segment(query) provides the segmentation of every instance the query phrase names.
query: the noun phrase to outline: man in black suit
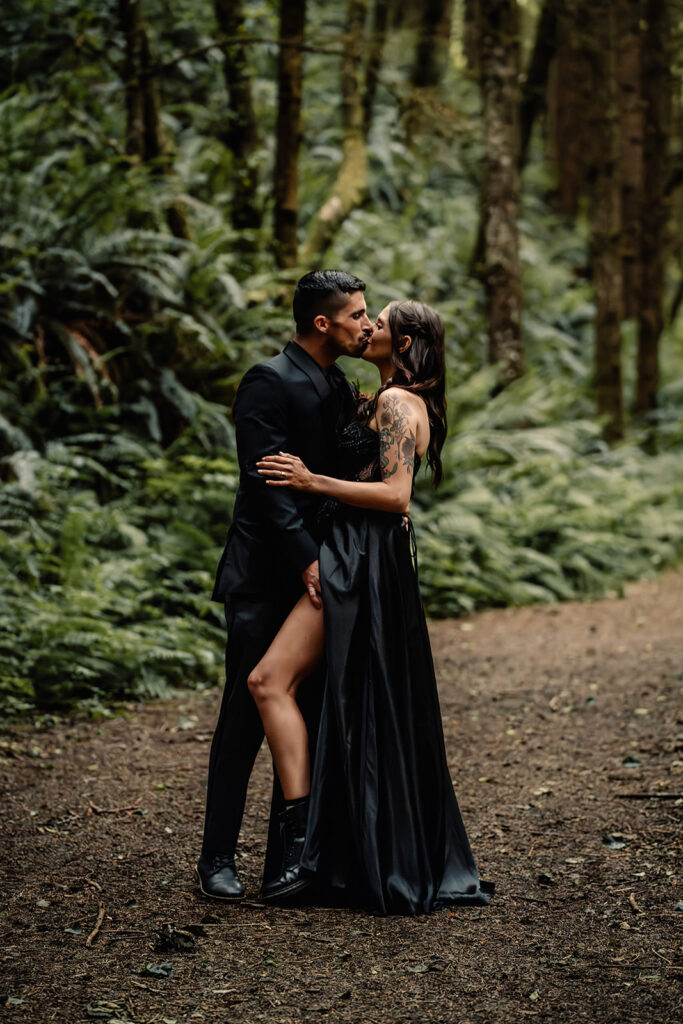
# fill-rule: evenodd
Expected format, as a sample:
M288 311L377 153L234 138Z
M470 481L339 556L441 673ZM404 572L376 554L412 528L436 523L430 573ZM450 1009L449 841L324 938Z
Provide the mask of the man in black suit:
M281 354L250 369L242 380L233 406L240 477L232 523L217 573L214 598L224 601L228 632L225 691L210 754L204 839L197 867L201 892L224 900L240 900L245 892L236 872L234 857L250 774L264 734L257 708L247 686L247 676L264 654L293 605L306 590L315 607L321 607L316 520L321 498L301 492L268 487L255 466L264 455L285 451L298 455L313 472L335 475L335 431L353 412L353 393L344 373L333 364L340 355L361 356L372 331L364 299L365 283L344 272L324 270L310 272L298 282L292 304L297 333ZM278 821L272 812L265 880L280 872ZM303 717L315 722L315 707L305 708L305 692L300 691ZM274 805L280 802L281 795L275 779Z

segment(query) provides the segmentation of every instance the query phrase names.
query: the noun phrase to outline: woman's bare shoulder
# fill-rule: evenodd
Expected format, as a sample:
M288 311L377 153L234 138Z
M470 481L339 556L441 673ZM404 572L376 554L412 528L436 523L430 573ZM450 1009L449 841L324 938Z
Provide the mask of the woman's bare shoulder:
M390 386L379 394L377 402L378 408L393 408L403 404L408 409L419 411L425 407L423 400L416 394L400 386Z
M427 406L420 395L399 386L390 386L378 396L377 412L392 415L399 414L412 420L428 422Z

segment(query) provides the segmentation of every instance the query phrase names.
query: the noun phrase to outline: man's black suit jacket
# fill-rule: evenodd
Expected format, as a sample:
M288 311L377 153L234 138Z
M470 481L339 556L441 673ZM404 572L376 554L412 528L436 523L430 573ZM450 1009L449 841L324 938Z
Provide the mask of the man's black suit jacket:
M248 370L239 386L233 409L240 477L231 526L217 572L213 598L222 601L231 593L266 595L295 601L304 590L300 573L318 557L319 540L316 523L321 498L303 492L268 486L256 470L256 463L265 455L285 451L299 456L312 472L335 476L336 449L335 435L338 424L350 418L353 408L353 392L342 371L336 365L325 373L314 359L295 342L290 342L282 353Z

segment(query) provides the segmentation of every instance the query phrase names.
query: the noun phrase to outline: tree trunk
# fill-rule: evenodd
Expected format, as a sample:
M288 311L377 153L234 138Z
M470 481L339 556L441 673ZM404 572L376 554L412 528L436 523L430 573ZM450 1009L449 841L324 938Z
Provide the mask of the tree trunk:
M554 0L545 0L538 19L534 46L523 85L520 114L520 154L519 158L520 170L525 166L528 148L534 124L539 113L545 106L548 87L549 69L556 52L557 38L557 15Z
M371 33L365 65L365 85L363 99L363 118L364 132L366 139L370 129L374 104L386 37L389 14L392 4L392 0L374 0Z
M640 24L645 14L643 0L619 0L617 7L618 28L617 73L621 119L621 177L623 281L624 317L631 318L638 316L640 304L641 272L641 238L643 175L643 136L644 124L641 94L642 63L641 58L641 33Z
M558 171L557 205L561 212L571 215L577 214L579 197L586 187L586 169L589 162L592 140L586 128L587 112L591 102L591 69L583 39L580 0L565 0L557 9L557 54L551 74L550 95L550 130L553 152Z
M146 147L146 128L145 91L142 76L144 61L143 53L148 50L146 43L146 35L142 18L142 0L119 0L119 16L125 40L124 76L125 86L126 124L126 152L145 161Z
M439 116L435 109L435 92L448 65L453 0L424 0L415 22L416 43L414 60L409 82L410 88L404 105L403 118L403 128L407 144L413 148L416 137L429 138L432 133L432 124Z
M479 6L480 0L464 0L462 29L463 37L463 49L467 68L470 73L478 77L479 71L479 44L478 40Z
M519 153L518 118L519 102L517 78L519 42L518 37L517 8L515 0L492 0L480 6L479 47L485 140L484 173L481 201L484 241L484 279L489 305L489 356L491 363L502 363L504 384L523 374L523 363L521 328L521 284L517 224L519 193L518 157Z
M368 7L368 0L347 0L346 30L341 80L342 115L344 135L341 166L334 186L329 197L314 219L305 252L305 262L309 264L318 260L323 256L341 225L351 212L360 205L365 195L367 186L367 161L364 128L364 114L361 87L361 58L363 47L363 33Z
M535 42L523 88L519 114L520 131L519 170L522 171L526 161L527 151L535 118L545 102L548 88L548 80L550 65L555 52L557 28L557 19L553 0L546 0L538 21ZM478 230L468 269L470 276L481 277L485 250L485 241L483 220L480 214Z
M298 162L301 137L301 106L303 75L303 51L299 46L282 44L303 43L305 33L306 11L306 0L281 0L279 37L280 43L278 62L278 105L276 135L276 149L274 171L274 238L276 259L279 267L292 267L297 264L298 244L297 239L298 217Z
M593 150L589 174L591 184L590 199L591 264L596 299L595 340L595 372L597 411L605 420L605 437L610 443L622 439L624 432L623 387L621 358L622 285L620 155L620 123L616 65L616 14L611 4L604 2L593 6L592 0L582 0L580 8L583 42L591 62L591 83L592 97L588 122L592 136L600 142Z
M151 163L157 175L166 175L172 170L172 159L163 129L157 83L152 70L154 63L143 18L142 0L119 0L119 16L125 39L125 54L124 69L127 123L126 128L126 151L146 163ZM170 230L175 237L187 239L191 236L183 204L177 199L167 208L166 217Z
M665 192L667 176L667 151L671 117L672 83L670 67L669 27L665 0L646 0L646 26L643 51L643 98L645 110L644 161L644 194L641 245L642 279L637 362L637 382L635 412L643 414L656 408L659 376L658 363L659 341L663 324L664 272L664 258L667 211Z
M223 67L229 107L226 127L223 136L223 141L232 155L232 167L231 180L233 193L230 213L232 226L237 230L258 228L261 224L262 214L257 198L258 170L257 158L259 149L255 115L252 100L248 53L245 45L240 42L233 42L225 52ZM215 17L222 34L231 39L238 38L244 31L244 13L242 0L214 0Z
M418 35L411 81L413 88L434 88L438 86L447 67L450 40L453 0L423 0L418 30Z

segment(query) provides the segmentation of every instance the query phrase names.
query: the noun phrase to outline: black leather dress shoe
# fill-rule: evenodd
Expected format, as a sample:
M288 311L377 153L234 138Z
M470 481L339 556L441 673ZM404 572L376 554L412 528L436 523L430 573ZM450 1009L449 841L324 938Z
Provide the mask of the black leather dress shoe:
M280 817L283 825L284 839L284 855L282 869L278 877L262 886L261 896L264 901L273 902L284 902L312 884L312 879L303 873L300 862L306 835L306 825L308 809L308 800L302 801L280 813Z
M229 855L221 854L210 856L202 854L197 862L196 869L200 889L203 894L212 898L230 901L238 901L243 899L245 895L245 890L236 872L234 857Z

